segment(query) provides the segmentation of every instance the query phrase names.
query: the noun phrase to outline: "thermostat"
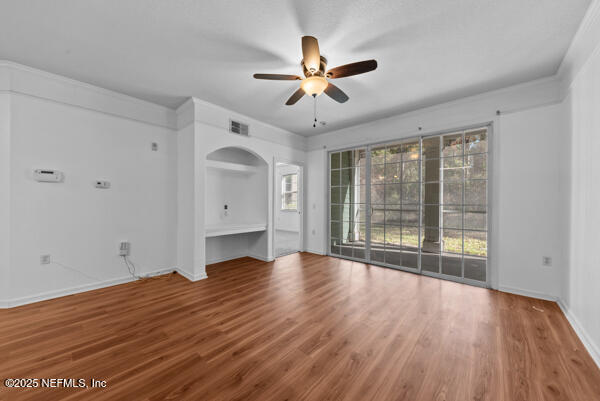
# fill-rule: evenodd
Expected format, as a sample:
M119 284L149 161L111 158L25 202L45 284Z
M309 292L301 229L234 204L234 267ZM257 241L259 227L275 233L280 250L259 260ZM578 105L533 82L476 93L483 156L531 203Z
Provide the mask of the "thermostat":
M108 181L102 181L98 180L100 181L95 181L95 187L98 188L102 189L106 189L110 188L110 182Z
M39 182L62 182L64 177L63 173L59 171L55 170L41 169L35 169L33 175L34 179Z

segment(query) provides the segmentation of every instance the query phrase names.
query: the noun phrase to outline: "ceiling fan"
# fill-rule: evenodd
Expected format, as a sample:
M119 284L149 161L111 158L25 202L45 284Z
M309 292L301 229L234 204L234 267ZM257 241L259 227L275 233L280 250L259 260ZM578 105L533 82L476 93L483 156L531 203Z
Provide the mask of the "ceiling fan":
M317 39L311 36L302 36L302 47L303 59L301 63L305 79L297 75L273 74L254 74L254 78L258 79L273 80L301 80L300 87L287 101L285 105L293 105L306 94L315 98L324 92L331 98L340 103L346 102L349 98L342 90L327 80L346 77L360 74L375 70L377 66L376 60L369 60L357 62L336 67L325 72L327 64L327 59L320 55L319 47Z

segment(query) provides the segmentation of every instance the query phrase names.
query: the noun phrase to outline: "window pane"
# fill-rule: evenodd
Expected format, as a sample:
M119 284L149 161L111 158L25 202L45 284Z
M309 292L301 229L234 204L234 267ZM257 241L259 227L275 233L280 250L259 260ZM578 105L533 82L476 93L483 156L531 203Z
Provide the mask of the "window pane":
M364 167L366 163L366 149L362 148L364 149L358 149L354 150L353 166L362 166Z
M374 164L381 164L385 163L385 146L379 146L381 147L372 148L371 151L371 163Z
M332 153L331 156L331 168L334 169L339 169L340 167L340 153L338 152L336 153Z
M372 245L375 244L383 244L385 239L385 230L383 225L376 224L372 224L371 227L371 239Z
M370 253L371 259L371 261L376 263L377 262L384 263L384 255L385 255L383 246L379 244L375 244L375 245L372 244Z
M365 222L366 214L366 209L365 211L366 205L362 204L355 204L354 207L354 220L363 223Z
M464 277L470 279L485 282L486 280L486 258L482 257L477 257L469 256L465 255L464 260Z
M401 221L401 212L399 208L386 208L385 215L385 223L387 224L396 225L400 225Z
M356 247L357 246L353 247L353 257L357 259L365 259L365 248L364 246Z
M393 145L388 145L386 149L386 157L385 159L386 163L397 163L401 161L401 146L400 144L397 144Z
M463 156L457 157L444 158L442 164L443 165L442 178L445 181L463 181Z
M419 240L418 235L418 227L412 227L402 226L402 245L403 249L416 251L418 247Z
M341 238L342 223L338 222L331 222L330 226L330 230L331 238Z
M462 210L462 206L443 206L443 227L445 228L462 229L462 221L463 217Z
M332 203L330 210L330 219L333 221L341 221L342 219L342 206L340 205L333 205Z
M424 190L423 193L423 199L425 204L440 204L440 183L427 183L423 185Z
M431 159L436 159L440 157L440 136L423 138L422 143L422 158L426 160Z
M401 184L386 184L385 187L385 205L401 205Z
M339 255L340 254L339 241L338 239L334 239L332 238L330 242L330 250L331 254Z
M404 162L402 165L402 180L405 182L419 182L419 161L412 161L410 162Z
M419 226L419 205L405 205L402 209L402 216L401 221L402 225L413 226Z
M465 158L465 171L466 179L487 179L487 154L478 154L476 155L467 155Z
M350 168L346 168L341 170L341 184L342 186L353 185L354 183L354 170L356 169Z
M440 255L424 251L422 251L421 258L421 269L424 271L439 273L440 268L439 263L440 265Z
M458 253L462 253L463 247L462 231L460 230L443 229L443 251L445 252Z
M463 152L462 133L455 134L443 135L442 154L443 157L456 156L462 156Z
M402 160L407 161L418 160L419 158L419 141L415 140L410 142L406 142L402 144Z
M385 185L372 185L371 188L371 203L374 204L384 204L385 196Z
M398 163L393 163L391 164L386 164L385 167L385 180L387 183L391 183L400 182L401 180L402 174L401 170L402 166L402 164Z
M426 227L440 227L440 205L426 205L422 208L423 210L423 217L422 224Z
M399 247L401 244L401 230L400 226L387 226L386 224L385 229L385 243L388 244L394 245ZM387 245L386 248L387 250Z
M462 182L443 182L443 204L450 205L462 205L462 200L463 200L462 196L463 184Z
M333 186L339 186L340 184L340 170L331 170L330 179L330 185Z
M385 214L384 208L380 207L373 206L373 212L371 216L371 224L384 224Z
M362 185L366 185L366 167L367 166L363 165L355 168L355 173L356 177L355 178L355 182L357 182Z
M470 131L465 132L465 153L483 153L487 152L487 128Z
M384 183L385 179L385 165L383 164L375 164L371 166L371 183L373 184L377 184Z
M385 253L385 263L395 266L402 266L401 249L395 246L386 246Z
M442 273L448 275L458 277L462 277L462 255L448 254L444 253L441 260L442 266Z
M438 227L426 227L422 228L421 241L421 247L422 251L426 251L432 253L440 253L441 249L441 229Z
M487 205L487 180L469 180L465 182L465 205Z
M330 191L330 199L332 204L337 203L337 204L341 203L341 187L332 187Z
M401 266L408 268L417 269L418 267L418 254L416 249L414 250L409 250L411 251L403 250L401 253Z
M470 206L466 206L465 209L464 224L464 228L470 230L480 230L484 231L487 230L487 214L486 207Z
M360 204L354 204L346 203L341 207L343 207L342 216L342 220L347 221L359 221Z
M420 184L416 183L411 183L407 184L402 184L402 204L419 204L419 194Z
M422 180L425 182L438 182L440 179L440 173L441 159L428 159L422 163L423 172L422 173Z
M341 167L343 168L352 167L353 163L353 153L355 153L351 150L347 151L342 152L341 159Z
M487 256L487 232L469 231L464 231L464 249L465 255Z

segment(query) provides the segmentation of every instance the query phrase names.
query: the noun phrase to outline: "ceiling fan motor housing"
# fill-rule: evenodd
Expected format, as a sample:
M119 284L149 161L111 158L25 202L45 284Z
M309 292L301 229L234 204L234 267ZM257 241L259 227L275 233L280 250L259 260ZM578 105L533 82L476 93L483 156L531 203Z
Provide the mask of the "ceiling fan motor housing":
M320 56L320 65L319 70L314 72L314 73L307 69L303 59L301 63L305 77L313 76L314 75L321 76L325 76L325 73L327 64L327 60L324 56Z

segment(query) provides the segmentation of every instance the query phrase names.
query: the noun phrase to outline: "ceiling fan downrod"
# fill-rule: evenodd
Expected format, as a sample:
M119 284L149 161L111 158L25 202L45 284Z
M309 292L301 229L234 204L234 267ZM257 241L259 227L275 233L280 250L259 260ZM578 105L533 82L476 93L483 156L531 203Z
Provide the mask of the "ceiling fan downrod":
M314 114L313 112L314 117L313 128L316 128L317 117L316 116L316 105L317 99L316 94L313 94L314 102Z

